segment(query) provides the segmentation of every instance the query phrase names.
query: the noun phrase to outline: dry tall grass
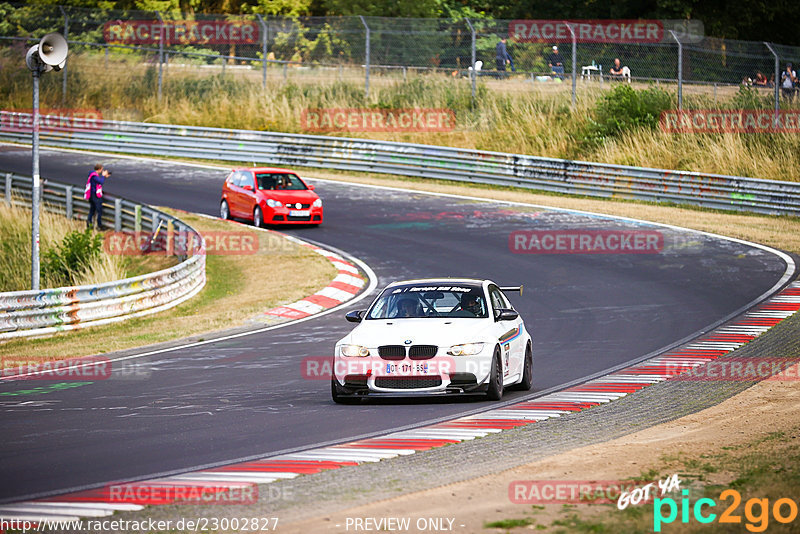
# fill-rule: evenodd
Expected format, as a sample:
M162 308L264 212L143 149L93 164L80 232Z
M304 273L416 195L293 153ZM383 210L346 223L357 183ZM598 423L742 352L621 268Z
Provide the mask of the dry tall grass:
M800 181L800 136L796 134L674 134L643 127L606 139L601 143L585 143L585 137L595 115L597 100L616 84L580 83L577 106L571 107L569 84L532 83L522 78L499 80L488 78L479 80L476 105L473 109L469 80L434 74L373 73L370 96L365 98L363 80L353 75L342 79L335 71L315 69L288 69L288 81L284 81L281 69L270 69L266 90L262 88L260 69L221 73L220 67L172 66L165 69L162 101L157 99L157 69L126 54L112 54L107 66L102 55L78 54L71 55L67 107L99 109L105 118L202 126L302 133L301 114L307 108L373 107L378 108L447 108L454 111L458 122L455 131L440 133L373 133L343 132L335 135L452 146L553 157L787 180ZM30 109L30 77L23 65L6 54L0 57L0 108ZM685 93L684 106L697 108L741 108L734 88L703 91L693 88ZM54 74L42 77L42 98L44 107L61 107L61 76ZM768 95L759 94L757 101L767 105Z

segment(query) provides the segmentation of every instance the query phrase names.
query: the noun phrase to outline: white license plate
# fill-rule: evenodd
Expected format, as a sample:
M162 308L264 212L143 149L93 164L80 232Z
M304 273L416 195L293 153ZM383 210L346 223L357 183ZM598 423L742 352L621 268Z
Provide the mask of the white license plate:
M393 374L408 375L412 376L421 374L424 375L432 372L431 366L427 363L415 362L413 363L391 364L385 363L384 370L387 375Z
M290 210L289 215L290 213L290 216L302 217L306 216L310 216L310 210Z

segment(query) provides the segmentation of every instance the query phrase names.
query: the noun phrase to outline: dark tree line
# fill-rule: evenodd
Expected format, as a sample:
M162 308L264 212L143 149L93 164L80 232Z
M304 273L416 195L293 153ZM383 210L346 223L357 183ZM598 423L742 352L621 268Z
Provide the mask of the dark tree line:
M459 17L513 19L694 19L704 22L706 34L715 37L754 41L767 41L800 46L800 0L613 0L473 0L34 0L28 3L72 5L78 7L111 9L174 10L202 13L255 13L296 16L301 15L363 15L393 17Z

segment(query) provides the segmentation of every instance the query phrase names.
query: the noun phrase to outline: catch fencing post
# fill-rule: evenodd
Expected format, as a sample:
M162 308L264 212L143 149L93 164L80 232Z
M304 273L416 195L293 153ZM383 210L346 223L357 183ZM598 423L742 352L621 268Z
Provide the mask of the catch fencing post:
M682 44L673 30L669 30L669 32L675 41L678 45L678 110L682 112L682 97L683 65L683 61Z
M158 83L158 100L161 101L162 97L162 88L163 66L164 44L164 26L163 19L159 11L155 11L156 14L159 20L159 60Z
M779 56L768 42L762 43L765 45L774 57L774 73L775 77L774 88L774 126L777 128L780 124L778 119L780 107L779 92L779 81L780 73Z
M363 16L359 15L361 21L366 30L365 58L365 98L369 98L370 63L370 29L365 20Z
M476 90L476 73L475 69L476 63L476 32L470 20L467 17L465 20L471 32L471 66L470 70L471 84L471 89L472 107L475 108Z
M67 71L68 67L65 62L62 72L62 106L66 106L67 84ZM64 38L68 40L69 17L65 10L63 6L59 5L59 8L64 18Z
M577 79L576 62L577 62L576 55L577 43L575 31L570 23L566 23L566 25L569 30L571 35L572 47L572 91L571 100L573 108L576 104L576 83Z
M268 44L267 40L268 32L267 24L266 23L260 14L256 14L257 17L262 29L262 58L263 62L262 77L262 87L266 90L267 68L267 56L268 52L267 50Z

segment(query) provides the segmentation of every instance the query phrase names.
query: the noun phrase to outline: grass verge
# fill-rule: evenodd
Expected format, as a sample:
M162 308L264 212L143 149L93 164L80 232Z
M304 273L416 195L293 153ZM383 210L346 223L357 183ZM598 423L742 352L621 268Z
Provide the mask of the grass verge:
M44 338L13 340L0 344L0 356L8 367L18 360L29 364L127 349L222 329L237 325L279 304L298 300L327 285L337 272L327 259L274 233L262 232L231 222L210 219L172 210L164 210L174 214L202 233L211 232L231 232L252 234L259 245L255 254L207 255L207 284L197 296L172 309L150 316L135 318L112 325L94 327Z
M18 206L0 203L0 292L17 291L30 289L31 277L31 211ZM114 256L101 252L88 258L87 264L81 264L70 270L68 278L57 272L51 272L46 268L42 268L40 284L42 288L103 283L161 269L165 266L165 259L153 257L141 258ZM85 223L77 220L68 220L58 214L43 210L40 214L40 258L46 259L48 252L59 249L68 233L85 231Z
M675 472L682 481L681 487L688 490L688 517L683 521L681 495L672 495L678 510L677 516L668 523L659 521L660 531L667 533L678 532L691 534L737 532L797 532L800 519L796 512L791 522L779 522L774 512L775 503L782 499L791 499L797 506L797 489L800 485L800 442L796 439L800 433L800 426L795 425L740 443L707 452L690 451L669 455L663 455L655 461L649 470L632 479L644 480L665 479ZM501 529L505 532L532 524L536 530L561 534L576 532L634 534L655 531L653 502L618 510L616 504L593 504L529 506L521 518L503 519L484 524L485 529ZM694 505L700 499L710 499L717 505L713 508L703 506L702 515L708 517L713 514L715 519L708 523L699 522L694 514ZM784 520L792 516L791 506L784 501L779 508L779 513ZM720 522L722 512L730 508L731 523ZM741 498L739 503L733 494L722 496L725 490L735 490ZM660 516L668 517L669 508L664 504Z

